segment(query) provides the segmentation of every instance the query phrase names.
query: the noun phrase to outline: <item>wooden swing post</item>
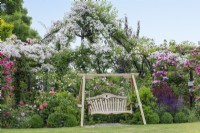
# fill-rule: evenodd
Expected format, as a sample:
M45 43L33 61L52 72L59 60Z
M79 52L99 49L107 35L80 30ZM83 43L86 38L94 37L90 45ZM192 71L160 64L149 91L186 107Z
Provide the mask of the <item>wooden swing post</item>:
M135 90L136 93L138 104L139 105L140 111L141 112L141 115L143 120L143 124L146 125L146 120L144 115L143 108L142 108L142 103L141 103L140 96L139 96L138 88L137 88L137 84L136 83L134 75L132 75L132 83L133 83ZM131 89L134 90L133 88ZM132 86L133 87L133 86Z
M81 86L82 92L82 99L81 112L81 127L83 127L84 121L84 108L85 94L85 76L83 76L82 79L82 88Z

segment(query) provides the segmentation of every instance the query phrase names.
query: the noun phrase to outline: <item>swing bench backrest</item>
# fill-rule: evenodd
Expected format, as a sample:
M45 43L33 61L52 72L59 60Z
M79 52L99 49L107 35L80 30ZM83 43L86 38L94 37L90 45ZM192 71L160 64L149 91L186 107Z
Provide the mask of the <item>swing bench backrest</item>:
M87 98L88 106L88 113L92 115L95 114L117 114L128 113L132 114L132 107L131 103L129 106L127 103L127 97L119 96L114 95L109 93L106 93L104 94L89 98Z

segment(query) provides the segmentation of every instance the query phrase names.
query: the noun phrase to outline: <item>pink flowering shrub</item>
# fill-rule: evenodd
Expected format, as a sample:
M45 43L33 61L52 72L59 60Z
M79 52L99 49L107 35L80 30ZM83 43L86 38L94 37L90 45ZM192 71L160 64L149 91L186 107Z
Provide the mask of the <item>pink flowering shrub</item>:
M13 93L13 86L12 84L13 80L13 76L12 76L14 72L14 65L13 61L9 61L9 58L2 53L2 51L0 51L0 101L2 112L2 116L3 120L4 118L6 119L10 118L10 112L13 104L13 100L12 98L14 94Z
M153 72L153 82L151 83L156 84L167 81L168 79L168 75L169 75L168 71L172 69L177 69L180 65L178 58L179 57L175 54L171 52L167 49L168 50L165 50L161 52L153 54L153 58L155 59L155 64L154 62L152 66L154 71Z
M1 70L0 77L0 84L1 82L0 86L1 96L2 94L1 100L8 100L9 97L7 96L11 96L11 94L13 90L12 80L13 76L12 75L14 71L14 65L13 61L9 61L9 58L3 55L3 54L0 50L0 72Z

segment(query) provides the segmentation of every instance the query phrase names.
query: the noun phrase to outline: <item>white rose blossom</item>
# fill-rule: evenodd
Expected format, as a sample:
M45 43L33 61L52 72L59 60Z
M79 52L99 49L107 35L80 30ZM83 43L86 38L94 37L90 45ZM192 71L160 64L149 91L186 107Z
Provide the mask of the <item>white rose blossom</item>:
M20 58L23 54L26 58L31 59L39 63L44 63L45 58L46 59L49 59L55 52L55 50L51 47L47 45L43 44L30 44L23 42L22 43L19 39L18 41L15 36L11 36L11 38L9 38L4 42L0 42L0 49L3 53L9 57Z

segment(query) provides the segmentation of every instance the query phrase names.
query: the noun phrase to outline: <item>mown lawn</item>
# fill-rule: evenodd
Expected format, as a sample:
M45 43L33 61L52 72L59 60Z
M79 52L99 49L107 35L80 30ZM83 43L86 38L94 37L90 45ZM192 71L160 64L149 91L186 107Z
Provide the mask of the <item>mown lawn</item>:
M200 133L200 122L197 122L193 123L175 124L167 124L149 125L138 125L120 126L101 127L86 127L82 128L80 127L66 128L50 128L32 129L2 129L1 128L0 133Z

